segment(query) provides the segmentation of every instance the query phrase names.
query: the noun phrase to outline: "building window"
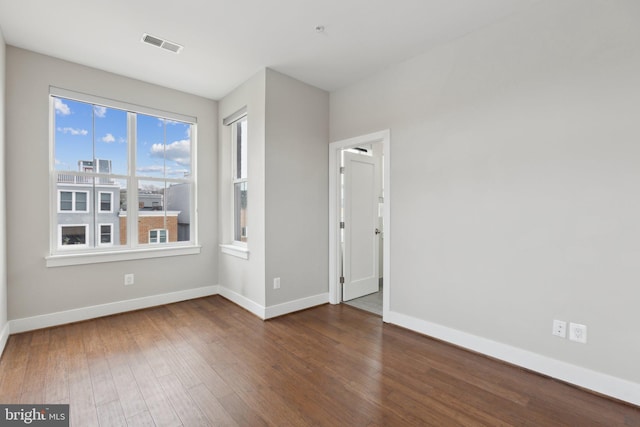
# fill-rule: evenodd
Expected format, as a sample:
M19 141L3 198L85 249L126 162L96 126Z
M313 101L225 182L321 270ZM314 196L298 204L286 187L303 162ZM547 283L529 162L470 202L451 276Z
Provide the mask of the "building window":
M153 230L149 230L149 242L150 244L155 243L164 243L168 242L168 230L164 229L155 229Z
M148 243L164 243L168 245L193 247L197 245L196 226L195 177L192 170L195 160L196 129L195 118L100 98L56 88L50 88L51 146L51 192L58 195L51 219L51 255L63 250L66 255L71 248L85 254L100 247L100 252L126 250L148 247ZM82 223L87 225L68 225L68 223Z
M246 245L248 239L247 226L248 170L248 151L247 128L247 118L244 116L231 124L232 139L233 175L233 230L234 242Z
M58 209L59 212L88 212L88 192L80 191L59 191L58 194L59 198Z
M59 228L59 236L60 246L68 246L79 247L87 245L87 236L88 224L82 224L80 225L61 225Z
M113 243L112 232L113 228L113 224L99 224L99 245L110 245Z
M99 192L99 212L112 212L112 205L113 193L111 192Z

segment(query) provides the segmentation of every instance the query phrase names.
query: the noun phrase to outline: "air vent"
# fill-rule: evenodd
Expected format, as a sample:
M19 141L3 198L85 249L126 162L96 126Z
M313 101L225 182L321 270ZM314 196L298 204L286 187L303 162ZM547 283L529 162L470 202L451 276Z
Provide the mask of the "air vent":
M170 51L177 54L184 48L180 45L145 33L142 38L141 41L148 44Z

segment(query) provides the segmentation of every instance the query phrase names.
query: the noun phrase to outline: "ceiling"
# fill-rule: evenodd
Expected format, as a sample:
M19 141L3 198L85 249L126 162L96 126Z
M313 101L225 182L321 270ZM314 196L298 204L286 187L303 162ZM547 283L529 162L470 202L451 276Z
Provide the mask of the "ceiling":
M328 91L346 86L390 65L407 59L522 10L537 0L184 0L177 1L157 0L0 0L0 28L7 44L213 99L220 99L263 67L268 67ZM177 54L140 42L144 32L185 46L182 52ZM316 32L316 26L324 26L324 32Z

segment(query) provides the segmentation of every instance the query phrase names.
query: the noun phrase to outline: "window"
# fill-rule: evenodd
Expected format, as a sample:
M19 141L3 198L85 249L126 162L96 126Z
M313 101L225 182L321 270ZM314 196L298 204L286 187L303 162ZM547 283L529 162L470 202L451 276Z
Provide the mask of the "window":
M247 165L248 156L247 137L247 118L244 116L232 124L233 179L233 230L234 242L244 244L247 242L247 198L248 194Z
M196 247L195 178L193 172L196 126L194 118L77 93L57 88L50 88L51 145L51 192L57 195L51 217L51 257L74 250L79 255L92 252L106 253L115 251L148 248L149 243L168 245L179 247Z
M109 192L99 192L100 199L99 212L112 212L112 203L113 193Z
M60 193L59 191L60 201L60 206L59 210L62 211L72 211L73 209L73 192L61 191Z
M59 228L59 239L61 246L77 246L75 247L85 246L87 243L87 233L88 225L84 224L82 225L61 225Z
M58 208L59 212L88 212L88 192L70 191L58 191L59 199L59 203Z
M155 229L149 231L149 243L166 243L168 240L168 230L164 229Z
M99 224L99 237L100 235L99 245L109 245L113 243L112 236L113 224Z

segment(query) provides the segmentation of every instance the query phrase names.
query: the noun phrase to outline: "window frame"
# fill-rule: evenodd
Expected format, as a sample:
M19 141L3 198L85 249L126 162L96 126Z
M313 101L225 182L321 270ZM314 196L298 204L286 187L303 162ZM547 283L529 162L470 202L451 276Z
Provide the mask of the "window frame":
M148 244L159 244L168 243L170 242L169 237L169 231L170 230L162 228L164 229L150 229L148 232ZM158 241L152 241L151 233L156 232L156 236L157 237L154 239ZM165 234L164 238L164 242L160 240L161 236L161 232L164 232Z
M99 189L98 193L97 202L97 212L100 213L113 213L114 194L113 192L105 191L100 191ZM107 210L103 210L102 207L102 195L105 194L109 195L109 209Z
M50 221L50 252L45 258L47 267L54 267L180 255L199 254L200 250L198 231L197 193L197 119L194 117L133 104L125 101L119 101L50 86L49 95L49 121ZM169 242L149 248L149 244L137 242L137 209L130 209L126 218L126 245L114 244L114 227L118 227L122 217L118 214L111 226L111 244L99 244L101 225L109 225L103 221L98 221L96 215L106 213L119 213L120 209L113 203L120 203L111 192L111 211L101 211L101 191L96 187L87 192L95 195L87 194L87 211L81 211L86 214L94 212L94 225L78 224L86 227L86 243L82 245L61 245L61 227L73 225L59 222L58 214L66 214L77 211L75 193L72 197L72 211L60 210L60 191L75 191L58 188L57 175L66 171L57 170L55 161L56 115L54 104L56 97L99 106L127 111L127 155L128 169L125 175L113 173L100 173L93 171L71 171L75 177L100 178L105 177L126 183L127 197L127 206L137 206L137 191L128 191L132 189L136 189L139 181L155 180L136 172L136 135L135 118L139 113L170 121L176 121L188 124L190 128L189 138L190 144L190 174L179 180L168 176L154 179L166 182L166 186L176 183L188 183L189 189L190 241ZM92 238L89 228L96 230Z
M114 236L113 234L114 224L110 223L98 223L97 226L96 238L96 242L97 246L113 246L114 242ZM109 235L110 237L110 241L105 243L102 242L102 227L107 225L110 229Z
M65 214L68 213L90 213L90 192L88 191L77 190L67 189L57 189L58 193L57 206L57 213ZM62 193L72 193L71 206L71 210L64 210L61 208L62 198ZM77 200L76 193L86 193L86 210L77 210Z
M236 210L236 186L244 184L246 188L247 199L248 197L248 166L249 162L248 155L248 149L249 145L248 138L248 121L246 112L230 123L231 129L231 153L232 157L231 170L232 175L231 186L231 222L232 244L244 248L248 248L248 234L246 225L244 234L245 240L238 240L236 232L238 231L236 227L240 225L240 212ZM246 123L247 135L244 139L246 146L246 150L247 158L245 164L245 176L238 177L238 143L242 141L238 139L238 127L241 127L243 122ZM246 210L248 213L248 202ZM239 234L242 236L242 229ZM239 162L242 163L242 158Z
M58 245L60 250L68 250L72 249L88 247L89 245L89 224L85 224L79 223L81 224L58 224L57 234L58 236ZM65 245L62 244L62 229L66 227L84 227L85 231L85 244Z

